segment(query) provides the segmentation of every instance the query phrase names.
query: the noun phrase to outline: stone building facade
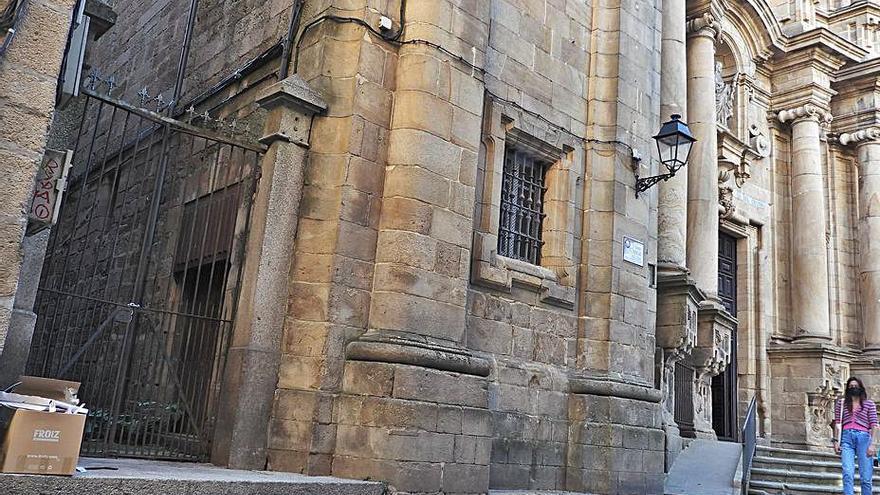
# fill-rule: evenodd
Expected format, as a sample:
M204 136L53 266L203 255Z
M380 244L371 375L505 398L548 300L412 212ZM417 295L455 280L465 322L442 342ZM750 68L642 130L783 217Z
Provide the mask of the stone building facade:
M244 122L239 139L262 143L258 185L246 196L248 229L233 229L245 252L223 311L231 311L229 343L221 346L225 368L209 385L220 391L207 435L211 460L220 465L383 480L406 493L480 493L490 489L547 489L594 493L662 493L664 475L690 437L734 439L754 397L761 437L784 447L829 448L829 405L850 373L864 377L872 395L880 395L880 329L876 202L880 180L871 168L879 160L877 6L870 2L643 0L323 0L259 2L200 2L194 20L186 74L174 116L210 115ZM88 63L119 78L117 93L132 98L141 87L171 88L187 28L189 1L120 2L115 26L89 49ZM672 114L680 114L697 139L685 169L637 196L635 180L661 172L652 136ZM183 181L198 189L208 180L183 162ZM173 246L174 221L161 219L157 228ZM293 43L282 43L293 13L300 18ZM172 259L174 248L155 248L152 257Z
M0 132L0 177L4 177L0 198L0 274L0 350L3 349L8 329L11 325L34 318L28 307L15 303L24 256L22 246L27 220L27 210L46 140L55 98L56 83L61 65L74 0L50 0L29 2L8 1L1 4L3 16L3 32L0 38Z

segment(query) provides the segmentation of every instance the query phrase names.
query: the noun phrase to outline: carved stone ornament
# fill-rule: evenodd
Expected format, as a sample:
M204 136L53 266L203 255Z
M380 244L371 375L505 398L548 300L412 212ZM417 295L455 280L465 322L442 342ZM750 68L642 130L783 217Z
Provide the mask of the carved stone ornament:
M880 140L880 128L874 127L870 127L850 133L841 133L838 139L839 143L845 146L862 142Z
M807 397L806 426L807 442L814 445L826 445L829 441L832 405L838 394L835 390L829 387L824 386L817 388L816 392L808 392Z
M711 12L706 12L701 15L692 18L687 21L687 31L689 35L696 36L709 36L717 40L719 39L722 32L721 22L718 16Z
M726 128L731 117L733 115L735 94L733 85L724 81L722 74L723 66L721 62L716 61L715 66L715 95L717 124Z
M733 194L733 188L729 187L719 187L719 204L721 205L722 209L720 216L723 219L729 219L735 214L735 208Z
M779 111L776 116L781 123L793 122L792 123L802 120L810 119L818 122L823 125L829 124L832 120L832 116L830 112L815 105L811 104L807 104L799 107Z
M720 167L718 180L719 184L719 190L718 201L721 208L719 215L721 219L730 219L734 216L736 209L734 198L734 191L731 180L731 176L734 176L737 187L741 187L742 184L737 173L739 166L735 166L729 161L723 161L725 167ZM722 165L721 160L718 165Z
M842 392L844 389L844 381L848 372L848 367L842 364L836 365L833 363L826 363L824 367L825 373L825 383L823 386L837 392Z
M758 158L765 158L769 156L771 152L771 144L769 139L759 127L755 124L751 124L749 127L749 132L750 138L749 143L752 149Z

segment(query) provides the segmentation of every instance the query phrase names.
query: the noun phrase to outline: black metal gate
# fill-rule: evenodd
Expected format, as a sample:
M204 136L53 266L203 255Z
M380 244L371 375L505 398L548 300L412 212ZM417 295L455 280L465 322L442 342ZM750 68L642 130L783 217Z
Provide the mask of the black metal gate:
M226 133L234 124L215 121L211 130L191 124L210 121L210 116L190 117L188 124L130 105L96 90L94 77L91 90L85 90L83 110L73 148L73 165L57 225L51 231L35 308L38 317L28 364L28 374L82 382L79 396L90 410L83 445L83 454L203 461L209 457L221 381L234 318L253 194L259 177L259 162L265 147L240 141Z

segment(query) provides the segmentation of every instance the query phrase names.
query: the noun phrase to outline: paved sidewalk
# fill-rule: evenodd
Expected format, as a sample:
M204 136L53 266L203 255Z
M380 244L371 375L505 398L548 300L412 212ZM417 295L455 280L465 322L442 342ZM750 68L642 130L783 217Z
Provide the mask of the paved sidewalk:
M12 495L172 495L382 495L386 487L381 483L349 480L327 477L313 477L288 473L230 470L206 464L202 464L126 459L105 459L81 458L79 464L88 470L70 477L0 474L0 493Z
M742 454L742 445L738 443L703 440L694 440L689 445L676 459L674 464L667 476L665 491L665 495L726 495L739 493L740 488L734 485L734 479Z

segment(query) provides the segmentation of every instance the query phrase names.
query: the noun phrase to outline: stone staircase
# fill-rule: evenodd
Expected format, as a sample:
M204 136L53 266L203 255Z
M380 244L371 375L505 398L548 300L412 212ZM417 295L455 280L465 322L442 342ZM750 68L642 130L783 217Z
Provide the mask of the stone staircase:
M803 495L836 494L842 493L842 480L839 456L832 453L827 453L770 447L758 446L753 462L748 494L753 495ZM880 486L880 469L875 468L873 479L875 489ZM855 492L860 493L858 468L856 470Z

